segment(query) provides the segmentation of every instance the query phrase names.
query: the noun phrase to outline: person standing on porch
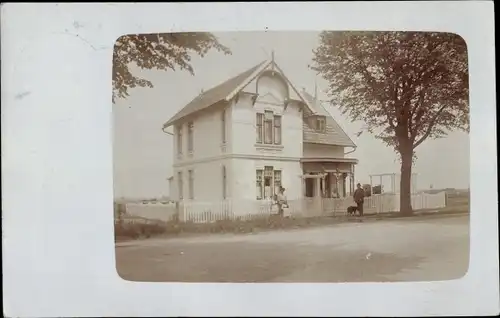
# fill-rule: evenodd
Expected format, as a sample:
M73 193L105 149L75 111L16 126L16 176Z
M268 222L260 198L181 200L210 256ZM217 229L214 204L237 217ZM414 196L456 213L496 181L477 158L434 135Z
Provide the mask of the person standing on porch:
M355 191L353 195L354 200L357 205L358 213L359 211L360 216L363 216L363 207L365 194L363 188L362 188L360 183L357 184L357 188Z
M281 186L279 192L277 196L278 213L280 216L284 216L284 212L283 208L285 207L289 207L287 205L287 199L284 193L285 192L285 188Z

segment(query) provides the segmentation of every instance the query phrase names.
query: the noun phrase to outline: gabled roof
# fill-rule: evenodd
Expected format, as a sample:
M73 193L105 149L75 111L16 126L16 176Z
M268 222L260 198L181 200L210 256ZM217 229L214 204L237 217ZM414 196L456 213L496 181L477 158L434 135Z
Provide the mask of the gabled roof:
M315 99L312 95L303 90L302 95L314 109L314 114L317 115L325 116L326 126L326 132L322 133L315 130L306 119L304 120L303 127L303 143L311 143L333 145L352 147L357 147L354 143L326 109L324 108L322 104Z
M213 105L222 100L229 100L232 98L246 86L272 63L283 76L297 94L310 110L312 110L308 102L286 77L275 61L271 60L267 61L264 61L249 69L202 93L185 106L162 126L166 128L184 117L212 106Z
M195 112L202 110L224 99L257 70L261 66L266 62L264 61L255 66L235 76L195 97L192 101L185 106L168 121L164 124L164 128L168 127L176 121Z
M164 125L165 128L171 125L176 121L184 117L196 112L207 108L224 99L259 69L267 61L263 61L255 66L235 76L195 97L192 101L185 106L168 121Z
M229 100L232 98L246 86L272 63L282 75L306 106L306 113L311 114L322 115L326 117L326 133L322 133L316 132L305 120L303 125L304 129L303 139L307 143L313 143L335 145L350 147L357 147L354 143L323 106L314 99L310 94L303 90L299 91L294 87L273 59L268 61L264 61L245 71L206 91L200 94L178 112L169 120L164 124L163 128L173 125L177 121L187 116L210 107L222 100Z

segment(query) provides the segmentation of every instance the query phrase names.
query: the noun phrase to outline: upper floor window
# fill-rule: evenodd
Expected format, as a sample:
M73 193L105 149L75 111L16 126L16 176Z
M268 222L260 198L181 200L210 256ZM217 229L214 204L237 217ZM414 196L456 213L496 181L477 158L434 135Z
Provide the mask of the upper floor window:
M183 150L182 143L183 139L182 130L182 125L181 125L177 127L177 152L179 155L182 154Z
M193 152L193 144L194 140L193 136L194 132L194 126L193 122L189 122L188 125L188 152L191 153Z
M274 140L274 144L280 145L281 143L281 116L275 115L274 116L274 135L273 133Z
M267 144L272 144L273 140L272 132L273 126L273 113L270 111L265 111L264 116L264 143Z
M222 136L221 134L222 139L222 143L226 143L226 109L223 109L221 115L221 130Z
M257 132L256 130L257 135L256 142L258 143L262 143L263 141L263 121L264 115L261 113L257 113L256 116L256 126Z
M257 113L256 118L257 137L256 139L257 143L272 144L280 145L282 141L281 134L282 136L282 123L280 115L274 115L272 111L265 111L265 114Z
M321 132L326 132L326 118L323 116L319 116L314 119L315 127L316 131Z

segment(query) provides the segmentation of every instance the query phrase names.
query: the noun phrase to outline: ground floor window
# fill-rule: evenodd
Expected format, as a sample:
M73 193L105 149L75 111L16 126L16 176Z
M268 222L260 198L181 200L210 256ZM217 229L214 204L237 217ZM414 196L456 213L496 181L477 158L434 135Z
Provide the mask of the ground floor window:
M222 195L223 199L226 199L227 195L227 180L226 167L224 166L222 166Z
M178 196L179 200L182 200L183 198L183 176L182 172L178 172L178 180L177 178L178 186Z
M265 199L271 199L276 194L278 194L279 189L282 185L282 171L271 166L267 166L262 169L256 169L256 197L258 200Z
M194 199L194 172L193 170L189 170L188 173L188 178L189 184L188 182L189 195L189 199Z

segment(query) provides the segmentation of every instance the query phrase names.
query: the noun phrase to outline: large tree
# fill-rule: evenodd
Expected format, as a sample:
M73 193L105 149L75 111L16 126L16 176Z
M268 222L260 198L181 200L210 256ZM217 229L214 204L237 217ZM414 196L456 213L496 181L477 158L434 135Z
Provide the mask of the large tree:
M364 129L393 148L399 155L401 162L400 211L405 214L412 214L411 199L411 177L416 148L428 139L444 137L449 132L457 129L469 132L468 70L466 42L456 34L431 32L345 32L325 31L321 33L319 47L313 51L314 56L312 68L318 72L329 84L328 90L329 102L338 107L354 121L361 120L365 122Z
M204 32L189 32L187 33L138 34L126 35L119 38L115 44L113 56L113 102L117 98L125 98L129 95L127 89L135 87L153 87L151 81L132 74L129 68L130 65L134 64L142 69L173 70L179 69L188 71L194 75L193 67L190 63L192 54L196 54L202 57L209 51L213 49L227 54L231 53L229 49L221 44L213 34Z

